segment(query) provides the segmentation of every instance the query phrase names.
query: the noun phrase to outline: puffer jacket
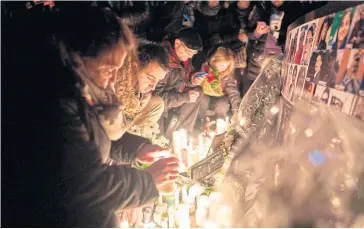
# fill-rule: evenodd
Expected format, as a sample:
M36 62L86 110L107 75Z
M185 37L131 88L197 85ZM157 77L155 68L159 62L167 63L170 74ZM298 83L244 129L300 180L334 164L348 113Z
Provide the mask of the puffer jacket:
M168 50L170 57L170 70L162 80L158 82L157 86L153 93L159 96L164 100L165 104L165 108L169 109L179 107L184 104L189 102L189 98L188 93L185 92L186 87L190 85L188 81L193 70L191 60L185 61L184 63L179 60L172 46L174 43L173 39L169 40L167 39L163 41L163 46Z

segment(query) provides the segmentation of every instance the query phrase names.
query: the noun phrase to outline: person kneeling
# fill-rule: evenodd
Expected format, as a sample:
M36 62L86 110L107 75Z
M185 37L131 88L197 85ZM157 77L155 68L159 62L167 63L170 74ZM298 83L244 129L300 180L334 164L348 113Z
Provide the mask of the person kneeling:
M196 86L199 85L202 89L204 94L200 109L200 117L202 121L207 116L212 116L223 117L227 116L231 104L233 114L237 113L241 99L240 94L238 90L236 81L233 75L235 67L233 51L227 48L221 47L217 47L211 51L207 62L202 65L201 72L194 74L191 79L191 83Z

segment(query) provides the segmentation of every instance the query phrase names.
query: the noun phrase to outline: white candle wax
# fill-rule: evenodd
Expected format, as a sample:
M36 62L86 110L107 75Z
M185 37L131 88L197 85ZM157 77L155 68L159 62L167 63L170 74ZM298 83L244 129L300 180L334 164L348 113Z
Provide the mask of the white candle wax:
M177 206L176 205L175 218L177 223L180 229L181 228L190 228L190 221L189 210L189 206L186 204L181 204Z
M203 208L197 208L196 211L196 216L195 214L196 220L196 225L199 227L204 227L204 223L207 217L207 209Z
M177 188L175 191L174 196L175 194L174 198L175 202L175 206L177 206L179 203L180 193L180 189Z
M213 221L209 220L205 220L204 224L204 228L218 228L216 223Z
M181 129L179 130L180 134L181 142L181 147L186 149L188 146L187 131L186 129Z
M209 197L205 195L201 195L197 197L197 208L208 208L209 204Z
M124 220L122 220L120 224L120 228L129 228L129 226L128 221Z
M201 160L205 158L206 157L205 148L204 142L203 140L203 136L200 135L199 138L199 160Z
M217 214L217 223L219 227L231 228L232 214L232 208L229 206L225 205L221 205L218 209Z
M187 187L185 186L183 186L182 189L182 200L184 203L187 199L188 195L187 191Z
M168 224L169 228L175 228L175 216L173 208L169 208L168 211ZM178 206L177 204L176 206Z
M178 157L181 162L182 157L181 152L182 149L181 144L181 135L180 131L174 131L173 134L173 147L174 155L175 153Z
M227 125L225 121L226 120L221 119L217 119L216 122L216 134L218 135L222 134L226 132Z

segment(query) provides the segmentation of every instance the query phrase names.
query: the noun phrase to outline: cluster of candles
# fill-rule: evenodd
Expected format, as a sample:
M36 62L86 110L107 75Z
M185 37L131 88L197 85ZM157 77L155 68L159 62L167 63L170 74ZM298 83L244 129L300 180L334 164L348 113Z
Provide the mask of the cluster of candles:
M195 164L206 157L214 136L215 135L220 135L225 133L228 127L229 122L229 118L227 116L226 120L222 119L216 119L216 130L210 133L207 133L207 137L201 134L198 137L198 143L196 146L196 141L192 138L188 141L187 131L185 129L181 129L173 132L173 151L175 155L177 155L181 163L181 170L184 171L188 168Z
M174 214L175 224L180 228L191 228L191 218L195 216L195 223L194 227L207 228L227 228L231 227L232 217L232 210L230 206L223 204L222 194L218 192L212 192L209 196L205 195L196 195L198 192L198 190L191 188L188 194L182 187L182 204L175 205L175 210Z
M202 194L204 190L201 186L195 185L188 190L186 185L178 189L174 189L174 207L168 208L168 221L162 221L160 226L163 228L174 228L176 224L180 228L191 228L191 212L195 213L197 227L209 228L226 227L231 227L231 221L232 211L230 207L222 204L222 193L214 192L207 196ZM220 135L225 133L229 124L228 116L226 119L217 119L214 123L217 125L215 131L199 135L198 140L193 138L188 139L187 132L184 128L173 132L173 153L179 158L181 167L179 172L185 172L190 167L202 160L206 158L210 146L215 135ZM120 225L121 228L128 228L129 226L127 219L122 219ZM143 224L145 228L152 228L157 227L155 223L152 222ZM180 203L180 196L182 193L182 203ZM162 196L160 196L160 203L162 203Z

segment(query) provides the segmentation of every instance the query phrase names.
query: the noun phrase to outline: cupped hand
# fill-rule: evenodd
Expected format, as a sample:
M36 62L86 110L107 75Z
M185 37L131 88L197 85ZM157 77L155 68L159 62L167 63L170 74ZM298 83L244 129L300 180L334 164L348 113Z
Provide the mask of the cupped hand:
M256 30L255 30L258 34L262 35L268 33L270 31L270 27L264 22L260 21L257 23Z
M144 144L139 150L137 154L137 161L144 164L151 164L158 160L158 159L171 156L169 150L163 148L157 145L149 144Z
M174 157L169 157L171 158L163 158L157 161L150 166L144 169L144 171L145 171L152 175L153 179L155 182L157 188L161 187L168 182L172 182L176 180L178 178L179 170L179 161L178 159Z

